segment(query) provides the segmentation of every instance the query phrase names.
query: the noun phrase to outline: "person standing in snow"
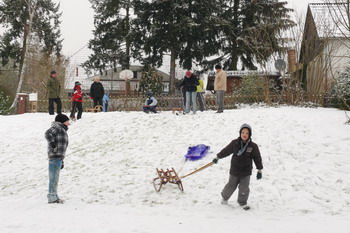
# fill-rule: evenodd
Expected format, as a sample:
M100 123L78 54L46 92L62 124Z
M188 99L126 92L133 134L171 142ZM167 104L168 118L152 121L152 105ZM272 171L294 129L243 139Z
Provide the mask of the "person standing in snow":
M57 192L60 171L65 166L63 161L65 157L66 150L68 146L68 136L67 131L70 124L69 119L66 115L62 114L58 114L55 118L55 123L54 121L52 125L45 133L45 137L48 143L48 148L49 168L48 166L49 174L49 181L48 194L47 196L49 204L54 203L59 203L63 204L64 200L60 199Z
M148 98L145 101L145 103L143 107L143 111L146 113L149 113L150 111L154 113L157 113L156 109L157 105L157 101L155 97L153 96L153 92L149 91L147 94Z
M101 82L100 84L100 77L96 77L91 85L90 90L90 98L93 99L94 105L95 108L98 105L102 106L102 99L104 95L104 88L102 84Z
M197 94L196 89L197 91L197 85L199 85L198 79L197 78L192 72L188 70L186 73L185 77L180 85L181 86L183 86L186 92L186 99L185 112L187 115L190 111L190 108L192 102L192 108L193 114L196 114L197 108L196 98Z
M48 103L48 110L50 115L54 115L54 102L56 103L57 107L57 114L61 114L62 105L60 97L61 85L58 79L57 78L57 72L55 71L51 71L51 73L47 83Z
M81 83L78 81L76 81L75 84L73 91L72 104L72 110L70 116L71 119L74 120L75 120L75 113L78 108L78 110L77 119L79 120L82 116L82 107L83 97L82 99L83 94L81 88Z
M226 157L232 154L230 172L229 181L225 186L221 193L222 199L221 204L227 205L229 199L238 186L238 190L239 189L237 202L246 210L250 208L247 204L247 202L249 195L249 189L250 177L252 173L252 161L254 161L255 165L258 170L256 176L258 180L262 178L262 168L263 170L262 160L259 149L258 145L253 142L251 138L252 134L252 130L251 126L247 124L243 124L240 128L239 133L240 136L232 141L223 149L218 153L216 158L213 161L213 163L217 164L218 160Z
M107 112L108 111L108 107L109 99L108 93L105 93L102 100L103 104L103 112Z
M217 65L215 66L216 74L214 82L214 90L216 94L218 109L216 113L223 113L224 107L224 94L226 90L227 76L225 71L223 70L222 69L221 65Z
M204 89L204 84L202 79L201 78L198 80L199 84L198 86L197 84L197 90L196 88L197 95L197 99L199 104L199 108L201 112L203 112L205 108L205 100L203 94L205 92Z

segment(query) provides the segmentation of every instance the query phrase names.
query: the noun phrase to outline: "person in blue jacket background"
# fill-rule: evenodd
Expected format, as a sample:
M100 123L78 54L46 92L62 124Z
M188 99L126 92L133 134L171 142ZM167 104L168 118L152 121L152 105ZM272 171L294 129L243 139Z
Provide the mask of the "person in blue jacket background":
M157 103L158 103L156 99L153 95L153 92L149 91L147 94L148 98L145 101L145 103L143 107L143 111L146 113L153 112L153 113L157 113L156 109L157 105Z
M107 112L108 111L108 107L109 99L108 93L105 93L102 99L103 108L103 112Z

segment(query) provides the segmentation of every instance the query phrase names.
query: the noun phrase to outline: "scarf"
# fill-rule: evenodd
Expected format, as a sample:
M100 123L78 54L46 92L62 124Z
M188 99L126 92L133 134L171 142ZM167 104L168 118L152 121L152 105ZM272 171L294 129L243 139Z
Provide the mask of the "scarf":
M244 146L243 147L243 143L241 139L240 142L240 149L238 153L237 152L237 156L241 156L245 151L248 145L251 140L250 137Z

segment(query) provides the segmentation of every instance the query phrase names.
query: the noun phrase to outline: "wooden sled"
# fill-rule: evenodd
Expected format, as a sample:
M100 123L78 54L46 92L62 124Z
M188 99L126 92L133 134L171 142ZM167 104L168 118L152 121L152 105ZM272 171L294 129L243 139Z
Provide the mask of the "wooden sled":
M158 192L160 191L163 185L169 182L170 183L178 185L179 189L182 191L184 191L183 186L181 180L174 169L174 168L169 169L171 170L167 169L165 172L163 169L156 169L156 171L158 175L158 177L153 179L153 182L155 190Z
M101 112L102 110L102 106L101 105L97 105L93 108L86 108L85 111L88 112Z

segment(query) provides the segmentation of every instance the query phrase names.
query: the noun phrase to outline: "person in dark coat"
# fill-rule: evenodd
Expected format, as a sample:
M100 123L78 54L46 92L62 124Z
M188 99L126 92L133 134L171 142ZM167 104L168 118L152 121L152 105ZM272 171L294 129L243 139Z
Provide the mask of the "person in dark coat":
M185 76L181 84L179 85L181 86L185 89L186 93L186 99L185 112L187 115L190 111L190 107L192 103L192 108L193 114L196 114L197 109L197 105L196 100L197 94L196 89L197 91L197 85L199 85L199 83L198 79L191 71L187 71Z
M78 111L77 117L78 121L82 116L82 114L83 108L82 110L83 94L81 88L81 84L78 80L75 84L73 91L72 102L72 110L70 116L71 120L74 120L75 122L75 113L77 109Z
M216 158L212 161L216 164L218 160L226 157L232 155L231 161L230 174L229 181L221 192L222 198L221 204L227 205L229 199L238 186L239 191L238 196L237 202L246 210L250 208L247 204L247 202L249 195L249 189L250 177L252 173L252 162L253 160L257 169L257 179L262 179L262 168L263 170L262 160L259 149L258 145L253 142L251 138L252 134L252 128L247 124L243 124L240 128L239 134L240 136L232 141L223 149L218 153Z
M57 107L57 114L61 114L62 105L60 97L61 86L59 81L57 78L57 72L55 71L51 71L51 73L47 83L48 99L48 110L50 115L54 115L54 102L56 103Z
M62 204L64 201L58 197L58 193L57 191L59 179L60 171L64 166L63 161L64 160L69 141L68 140L68 136L67 131L70 124L69 119L66 115L62 114L58 114L55 118L55 123L54 121L52 125L45 133L45 137L48 143L49 173L49 185L47 198L49 204L54 203L58 203Z
M104 95L104 88L102 84L101 82L100 84L100 77L96 77L94 81L91 85L90 90L90 98L93 99L94 105L95 108L97 105L101 105L102 107L102 99Z

